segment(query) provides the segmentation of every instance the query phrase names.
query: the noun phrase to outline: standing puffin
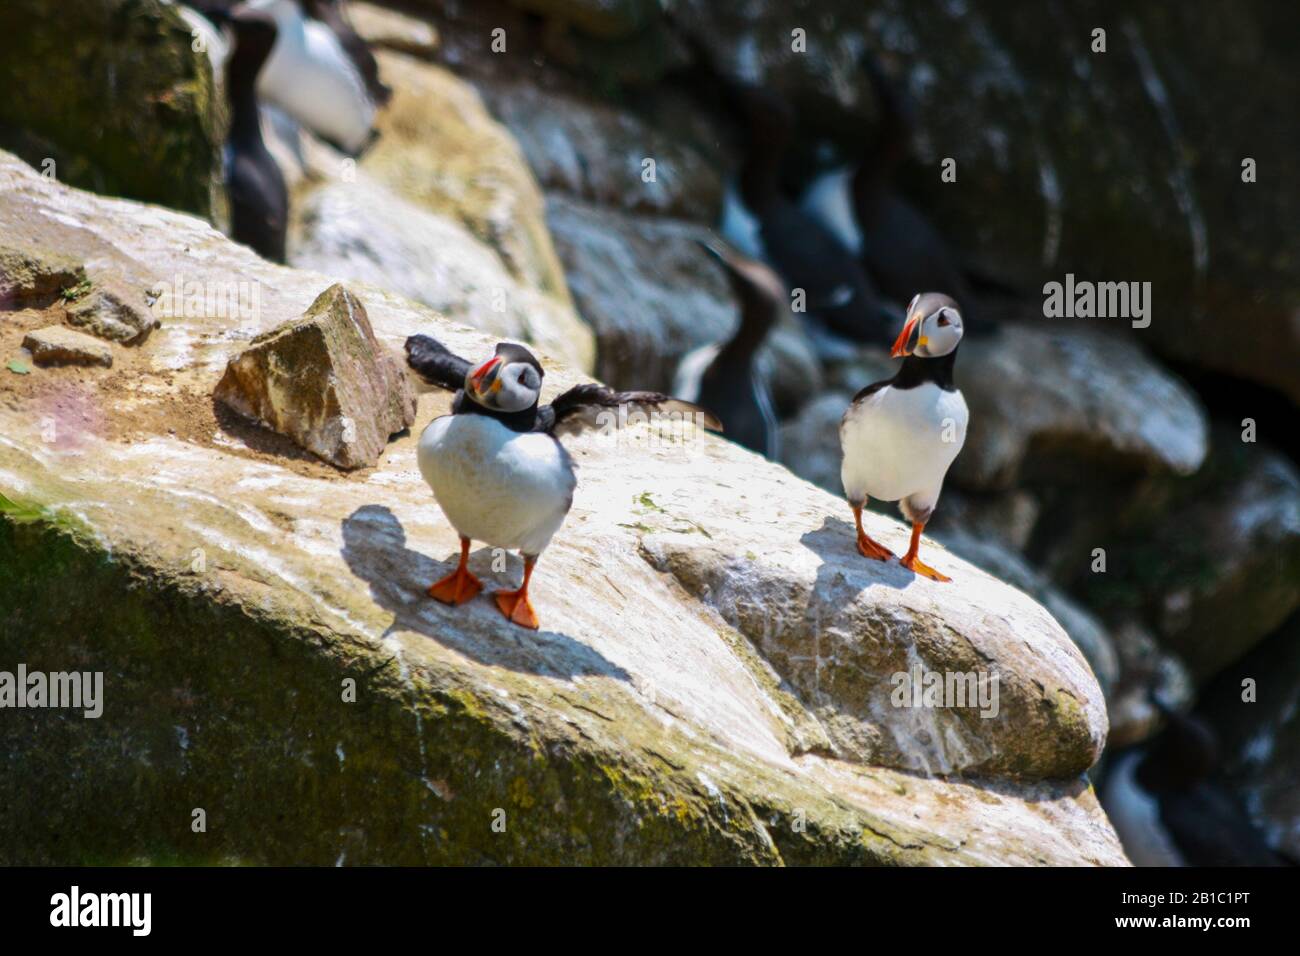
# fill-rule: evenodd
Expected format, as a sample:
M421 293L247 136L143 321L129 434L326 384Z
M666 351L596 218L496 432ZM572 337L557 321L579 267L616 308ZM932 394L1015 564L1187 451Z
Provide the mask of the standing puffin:
M963 334L962 316L954 299L939 293L916 294L909 305L904 325L890 355L906 358L895 377L869 385L856 395L841 420L840 435L843 454L841 476L846 495L855 517L858 550L866 557L884 561L896 556L868 536L862 528L861 512L869 497L899 502L901 512L912 524L910 547L900 563L913 572L943 583L951 579L921 562L917 556L922 532L937 503L947 471L964 445L969 415L964 398L953 382L955 355Z
M521 588L494 594L498 609L513 623L535 630L540 625L527 593L535 562L567 516L576 485L575 465L556 436L602 425L602 417L617 409L646 413L654 411L692 414L709 429L722 430L715 417L697 406L651 391L618 392L594 383L574 386L547 405L539 405L544 369L528 349L514 343L499 343L493 355L475 366L426 335L414 335L405 342L409 366L427 382L455 392L451 414L434 419L420 437L417 457L420 469L449 522L460 535L461 553L457 569L429 587L430 597L455 606L475 597L483 585L467 568L471 540L481 540L494 547L520 551L525 564Z
M722 265L740 306L739 325L729 341L698 347L683 358L674 379L673 392L690 402L698 402L716 413L725 426L728 439L776 461L779 457L778 426L770 387L758 361L759 350L787 302L785 288L774 272L765 264L711 244L701 243L702 247Z

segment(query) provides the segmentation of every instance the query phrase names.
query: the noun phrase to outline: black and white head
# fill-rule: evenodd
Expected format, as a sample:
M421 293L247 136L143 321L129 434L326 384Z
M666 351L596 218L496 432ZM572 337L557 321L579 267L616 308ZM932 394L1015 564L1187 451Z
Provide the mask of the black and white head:
M536 405L539 400L544 372L538 360L523 346L512 343L501 343L496 346L495 355L468 371L464 385L466 395L483 407L501 412L519 412Z
M941 293L928 292L916 295L908 306L905 324L891 351L891 357L914 355L923 358L938 358L949 354L957 348L963 335L963 321L957 302L950 297Z

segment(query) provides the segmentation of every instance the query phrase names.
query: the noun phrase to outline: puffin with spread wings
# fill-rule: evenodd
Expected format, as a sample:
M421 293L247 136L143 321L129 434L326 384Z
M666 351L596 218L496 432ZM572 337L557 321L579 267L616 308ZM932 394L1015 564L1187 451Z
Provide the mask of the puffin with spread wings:
M500 612L515 624L534 629L540 626L527 589L537 560L563 522L571 506L576 483L575 465L557 437L603 425L618 410L687 414L710 430L722 430L714 415L695 405L650 390L621 392L593 383L574 386L547 405L539 405L544 369L528 348L512 343L497 344L494 354L474 366L429 336L414 335L405 344L409 366L427 383L456 392L451 413L432 420L421 436L417 456L419 467L443 512L460 537L461 551L457 569L429 587L430 597L456 606L476 596L483 583L467 569L471 540L480 540L494 547L520 551L524 561L523 581L519 589L498 591L494 598Z

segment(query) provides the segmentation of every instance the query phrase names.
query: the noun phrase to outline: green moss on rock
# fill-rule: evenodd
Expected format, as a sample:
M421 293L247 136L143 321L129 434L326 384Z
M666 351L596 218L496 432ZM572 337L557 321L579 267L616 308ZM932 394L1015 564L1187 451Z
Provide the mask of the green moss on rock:
M902 862L896 837L882 838L850 810L812 807L803 833L761 821L793 817L796 807L773 781L755 782L754 793L772 793L770 805L751 806L728 792L712 792L685 766L665 770L664 760L592 750L581 739L541 738L505 726L473 692L415 672L403 675L396 658L225 600L208 585L182 575L165 582L129 556L103 552L75 522L5 499L0 504L0 607L4 608L3 669L104 671L104 713L95 721L65 709L14 710L0 728L6 771L0 778L0 864L105 863L393 864L836 863ZM356 680L356 702L343 702L343 680ZM206 813L206 833L191 829L196 807Z
M155 202L211 218L214 210L226 118L206 55L193 51L191 30L174 5L157 0L8 0L0 6L0 133L0 142L39 169L47 158L55 161L54 173L60 180L99 192Z

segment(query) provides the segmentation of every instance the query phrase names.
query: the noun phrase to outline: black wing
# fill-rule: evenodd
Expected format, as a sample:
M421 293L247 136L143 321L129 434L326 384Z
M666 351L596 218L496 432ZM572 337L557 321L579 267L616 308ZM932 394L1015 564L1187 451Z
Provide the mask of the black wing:
M427 382L450 391L455 391L462 388L471 366L470 362L452 353L441 343L429 336L418 334L409 337L405 343L408 365Z
M616 391L595 382L576 386L561 394L550 404L539 408L534 430L553 434L574 434L589 428L614 426L620 423L620 409L625 409L628 416L638 413L648 415L655 412L697 416L695 420L706 428L721 433L722 425L712 413L699 406L661 393L649 391Z

